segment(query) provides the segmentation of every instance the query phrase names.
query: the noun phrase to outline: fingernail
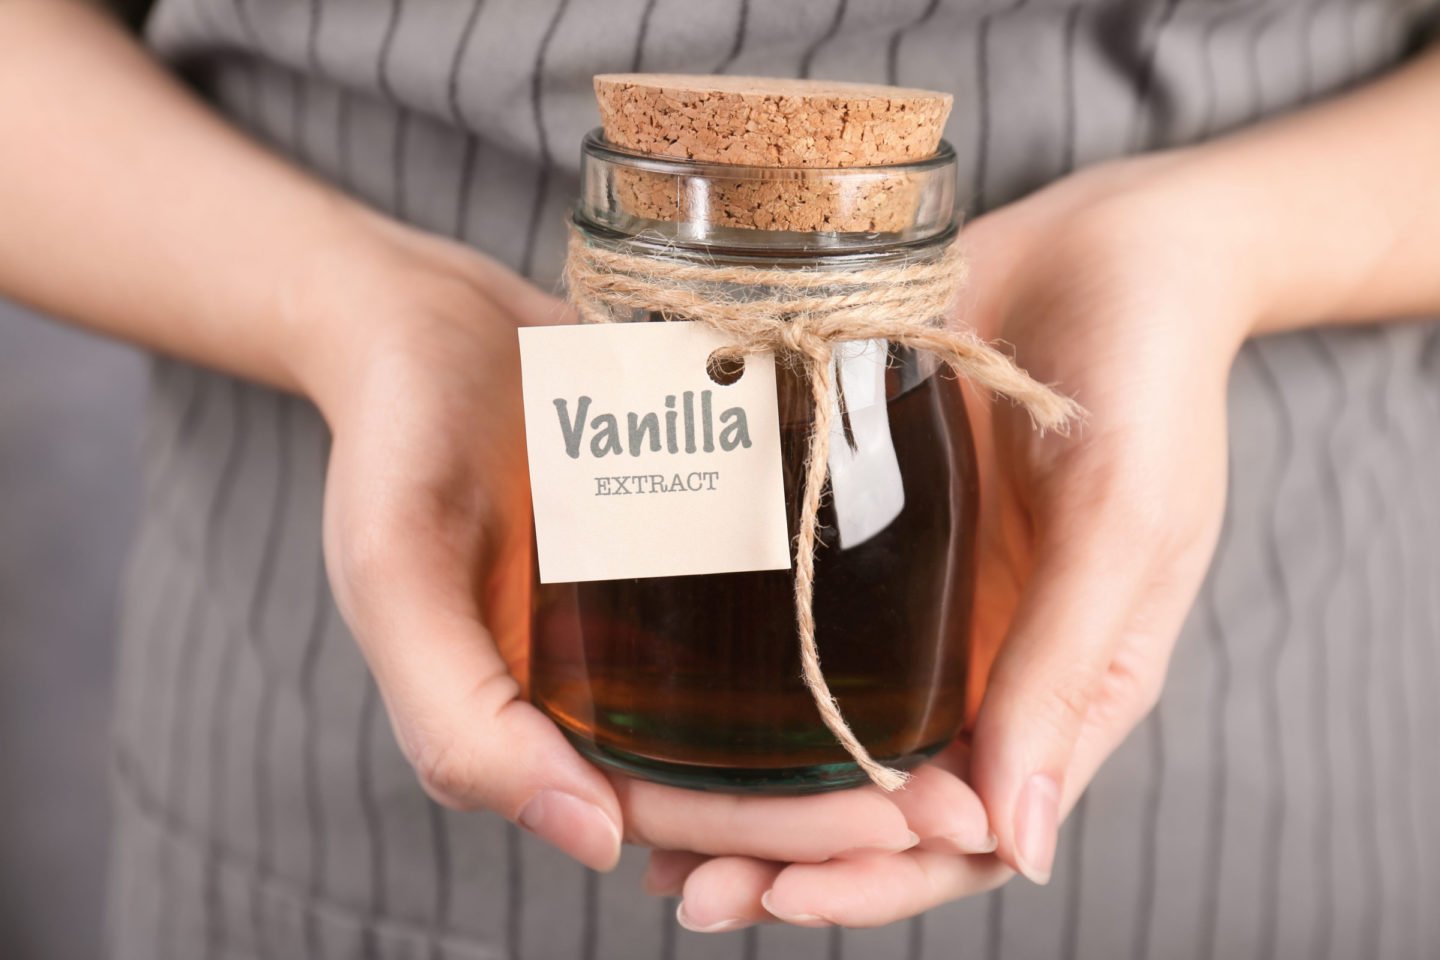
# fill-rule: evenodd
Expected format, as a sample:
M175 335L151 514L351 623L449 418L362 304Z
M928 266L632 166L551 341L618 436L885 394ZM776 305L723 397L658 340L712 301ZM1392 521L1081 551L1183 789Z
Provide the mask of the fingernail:
M915 832L909 831L905 840L894 844L865 846L848 849L836 855L837 858L844 858L869 855L889 854L901 852L908 850L918 845L922 841Z
M597 806L572 795L556 790L545 790L538 793L527 802L516 818L519 825L592 869L607 871L615 867L620 855L621 835L618 827L610 817Z
M811 927L817 927L830 926L832 922L819 915L804 913L784 913L776 909L772 904L772 891L766 891L761 897L761 904L771 915L782 921L793 925Z
M986 854L993 853L998 847L998 837L993 833L988 833L985 838L980 844L974 845L969 852L975 854Z
M992 833L988 833L982 840L978 841L972 836L968 837L957 834L950 834L937 837L933 842L934 846L946 848L951 852L962 855L981 855L993 853L998 848L998 838ZM926 841L926 847L930 846L932 841Z
M729 918L720 920L707 925L700 925L691 920L686 914L683 901L677 905L676 914L676 920L684 929L698 933L718 933L741 928L749 925L747 921L736 918Z
M1058 821L1059 789L1054 779L1044 774L1031 775L1023 786L1016 809L1015 836L1017 867L1026 878L1039 885L1045 885L1050 879L1057 839Z

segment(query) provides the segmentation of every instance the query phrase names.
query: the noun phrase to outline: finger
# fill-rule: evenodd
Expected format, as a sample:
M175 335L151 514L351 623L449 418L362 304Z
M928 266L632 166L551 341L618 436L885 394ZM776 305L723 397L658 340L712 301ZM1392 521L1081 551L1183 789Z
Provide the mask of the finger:
M477 551L472 544L456 544L456 536L432 528L425 516L407 515L404 523L346 532L370 542L344 544L329 551L339 597L379 687L399 743L428 793L442 804L458 809L487 808L508 818L592 868L608 871L618 861L621 843L621 810L608 781L570 746L553 722L519 697L519 688L481 617L477 586L472 579Z
M651 850L646 871L642 880L642 887L646 893L657 896L679 896L689 874L711 858L705 855L685 851Z
M761 903L762 898L784 868L784 864L746 857L721 857L708 860L690 873L684 884L682 900L677 909L677 921L692 932L715 933L733 930L774 919Z
M1100 512L1069 511L1069 521L1045 531L1005 640L992 667L976 721L973 739L972 781L985 804L1001 858L1037 884L1048 882L1054 860L1065 775L1096 690L1103 681L1124 623L1137 602L1145 567L1144 543L1134 544L1125 525L1108 524Z
M506 313L512 315L524 326L578 323L578 314L567 301L548 292L493 258L467 245L439 235L409 230L407 243L425 248L427 254L449 265L454 275L473 279L473 287L464 291L466 298L480 297L493 301Z
M977 794L958 777L932 762L913 771L911 779L904 788L889 795L889 799L899 808L911 830L921 838L920 848L958 854L990 853L995 849L996 839L990 830L985 809Z
M898 854L814 865L789 865L779 873L770 889L761 895L762 906L775 918L794 925L864 927L882 925L919 914L948 901L994 889L1011 877L1010 869L993 856L962 856L917 849ZM738 898L745 894L734 890L731 895Z
M1096 702L1089 711L1077 739L1065 783L1062 812L1072 805L1103 763L1157 704L1175 645L1191 605L1189 599L1203 574L1205 558L1181 558L1176 583L1179 589L1146 591L1122 638Z
M650 847L716 855L732 854L793 862L817 862L862 851L893 852L910 848L918 842L898 807L873 787L806 796L750 796L684 790L616 776L612 781L626 815L627 839Z

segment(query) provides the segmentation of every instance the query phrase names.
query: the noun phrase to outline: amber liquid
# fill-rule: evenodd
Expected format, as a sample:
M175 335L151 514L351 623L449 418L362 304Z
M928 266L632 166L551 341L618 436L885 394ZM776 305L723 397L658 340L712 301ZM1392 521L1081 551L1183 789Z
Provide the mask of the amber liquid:
M820 719L812 695L801 679L791 569L787 570L547 585L537 589L531 660L531 695L585 753L604 764L653 780L697 788L789 792L829 789L859 782L865 778ZM851 727L874 756L903 767L917 763L952 739L963 721L968 626L973 589L975 494L973 450L958 387L949 379L933 375L888 401L891 436L904 488L904 507L889 526L865 542L841 550L829 494L821 511L814 598L818 648L825 677ZM782 456L792 536L796 523L810 412L803 388L781 376Z

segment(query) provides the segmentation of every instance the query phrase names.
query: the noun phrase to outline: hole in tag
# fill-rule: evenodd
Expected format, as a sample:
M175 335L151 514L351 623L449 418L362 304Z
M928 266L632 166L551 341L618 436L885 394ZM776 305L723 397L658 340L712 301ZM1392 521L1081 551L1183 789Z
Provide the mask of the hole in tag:
M711 380L720 386L728 386L737 382L743 375L745 371L745 360L743 356L729 356L718 350L711 353L706 362L707 373Z

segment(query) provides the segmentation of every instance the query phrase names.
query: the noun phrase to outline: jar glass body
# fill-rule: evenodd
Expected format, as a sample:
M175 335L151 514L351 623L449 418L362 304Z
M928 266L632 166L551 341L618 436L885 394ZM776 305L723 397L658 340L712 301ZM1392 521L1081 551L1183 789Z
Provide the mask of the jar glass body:
M793 563L788 570L549 584L535 583L529 668L531 697L592 760L643 778L691 788L771 792L806 792L854 785L867 779L824 724L802 675L797 637ZM828 483L818 519L813 606L821 668L847 722L874 757L892 766L911 767L948 744L963 724L974 569L977 486L973 446L959 385L931 356L881 341L838 346L840 388L868 377L873 388L842 395L831 446L847 446L852 461L868 465L842 497ZM635 245L636 237L653 239L656 256L796 269L938 256L953 237L953 214L941 209L930 228L846 236L715 225L714 208L698 204L671 222L634 217L614 188L614 178L634 169L624 155L607 155L601 172L587 140L586 185L575 219L585 242ZM776 364L785 501L793 551L814 412L808 376L798 363ZM733 183L751 169L680 163L650 173L675 179L675 195L715 195L715 179ZM654 322L663 318L638 311L619 320ZM953 171L940 166L933 182L942 186Z

